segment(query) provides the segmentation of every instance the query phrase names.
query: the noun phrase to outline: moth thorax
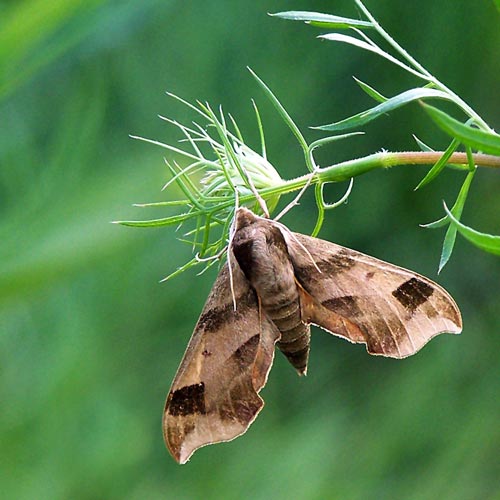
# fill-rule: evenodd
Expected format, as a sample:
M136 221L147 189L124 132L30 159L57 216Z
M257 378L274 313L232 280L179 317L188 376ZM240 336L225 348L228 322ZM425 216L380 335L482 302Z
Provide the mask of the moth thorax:
M257 221L238 230L235 234L232 247L237 261L241 269L259 296L264 307L275 307L282 303L288 303L297 299L298 295L295 282L293 269L286 243L280 230L266 221Z

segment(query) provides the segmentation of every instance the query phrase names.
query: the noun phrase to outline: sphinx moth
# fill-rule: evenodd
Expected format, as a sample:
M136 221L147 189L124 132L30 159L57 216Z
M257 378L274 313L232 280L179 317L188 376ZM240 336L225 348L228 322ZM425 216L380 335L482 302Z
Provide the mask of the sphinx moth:
M257 416L264 404L259 393L266 383L277 346L301 376L306 373L310 342L310 324L316 325L330 333L344 338L353 343L364 343L370 354L402 359L413 354L439 333L460 333L462 325L460 312L452 297L440 286L421 275L344 247L319 239L292 232L274 221L257 216L244 207L236 211L233 237L228 250L228 259L220 271L200 316L167 398L163 418L164 440L175 461L185 463L196 450L205 445L232 440L245 432Z

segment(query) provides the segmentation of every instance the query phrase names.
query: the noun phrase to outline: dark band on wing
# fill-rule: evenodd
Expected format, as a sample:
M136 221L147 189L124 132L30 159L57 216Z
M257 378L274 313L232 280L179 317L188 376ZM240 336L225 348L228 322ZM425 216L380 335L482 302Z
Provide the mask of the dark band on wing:
M340 249L337 253L331 254L327 258L315 261L315 264L305 265L301 267L294 266L296 275L301 283L304 281L309 282L318 276L318 269L324 274L331 276L334 276L349 271L352 267L356 265L356 261L352 257L348 249Z
M248 309L255 307L256 301L255 292L249 288L247 292L241 296L236 298L236 311L232 302L232 300L230 303L207 310L199 317L197 328L205 331L206 332L211 332L219 330L222 325L226 325L234 320L243 316L248 312Z
M254 362L260 338L260 334L256 334L248 340L237 349L233 353L232 357L236 362L241 369L244 369Z
M235 378L233 386L229 389L228 397L223 399L218 405L217 410L220 419L223 421L239 422L240 424L245 426L249 424L262 407L263 403L253 387L250 379L244 379Z
M355 318L363 316L363 312L359 306L357 297L349 295L342 296L329 299L322 302L323 306L332 311L336 312L344 317Z
M392 295L408 310L412 313L421 305L427 301L434 291L433 287L425 282L414 277L405 282L392 292Z
M206 414L205 401L205 384L201 381L200 383L182 387L172 392L167 400L166 407L168 413L173 416L184 416L194 414Z

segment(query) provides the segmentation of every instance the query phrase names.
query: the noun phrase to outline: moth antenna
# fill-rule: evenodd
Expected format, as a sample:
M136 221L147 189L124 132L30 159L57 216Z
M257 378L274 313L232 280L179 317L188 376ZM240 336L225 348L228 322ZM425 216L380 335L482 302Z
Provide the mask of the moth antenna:
M231 224L229 237L227 251L227 258L229 277L231 294L232 298L233 306L233 310L236 311L236 301L234 289L234 284L232 268L231 255L232 244L236 230L236 217L237 211L239 207L239 199L238 192L235 188L234 192L235 194L235 206L233 220Z
M252 187L252 191L254 191L254 195L255 195L260 207L261 208L266 219L269 219L270 217L269 211L266 203L264 199L258 192L253 185L253 181L250 181Z
M308 180L304 186L301 189L294 199L273 219L278 222L281 217L282 217L290 210L294 207L294 206L299 205L299 200L310 185L314 176L316 172L314 170L309 176Z
M292 239L298 244L300 248L304 251L311 261L313 265L319 273L322 273L308 249L302 244L292 231L291 231L283 224L275 220L271 221L278 226L282 232L289 234Z
M259 334L262 335L262 305L261 298L258 294L257 296L258 305L259 323Z
M267 205L263 197L259 193L253 182L251 177L243 165L241 165L241 170L245 173L246 181L247 181L251 191L255 197L266 219L270 219L269 209L268 211ZM235 195L237 195L237 189L235 189Z
M254 184L251 178L246 171L245 171L250 188L256 199L260 207L261 208L266 219L270 219L269 209L268 211L267 205L264 199L259 193Z
M232 271L231 254L230 247L228 247L228 254L227 258L229 275L230 287L233 305L233 310L236 311L236 301L234 287L233 273Z

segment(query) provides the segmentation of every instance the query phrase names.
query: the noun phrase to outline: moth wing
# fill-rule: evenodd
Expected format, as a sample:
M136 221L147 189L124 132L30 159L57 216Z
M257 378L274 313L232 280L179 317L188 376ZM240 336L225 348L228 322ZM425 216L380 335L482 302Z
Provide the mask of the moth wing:
M447 332L457 334L461 332L462 324L460 312L452 297L440 286L427 278L416 273L344 247L319 239L296 233L285 234L297 281L301 284L305 320L356 343L365 343L369 353L396 358L403 358L415 353L436 335Z
M231 440L244 433L254 420L265 403L258 394L265 384L274 358L275 344L280 336L279 331L260 309L257 296L233 258L232 263L233 284L237 310L234 309L227 262L219 274L211 291L196 326L167 398L163 420L164 440L173 457L180 463L185 463L196 449L206 445Z

